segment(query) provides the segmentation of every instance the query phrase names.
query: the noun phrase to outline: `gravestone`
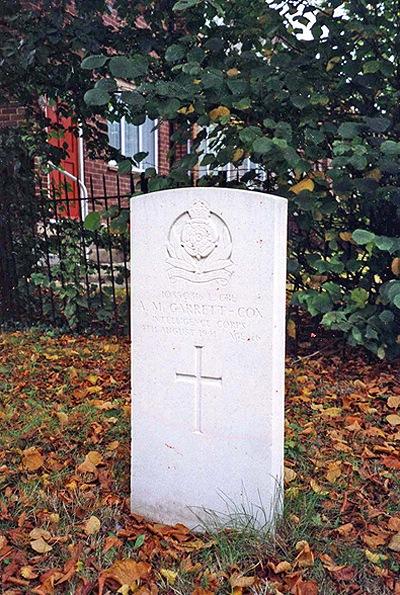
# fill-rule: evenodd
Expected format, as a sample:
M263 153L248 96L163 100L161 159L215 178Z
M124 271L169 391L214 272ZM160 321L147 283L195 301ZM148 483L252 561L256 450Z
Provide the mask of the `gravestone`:
M223 525L231 516L248 515L259 525L271 519L282 495L284 415L284 360L286 249L286 199L257 192L217 188L184 188L153 193L132 199L131 219L132 299L132 510L156 521L170 524L183 523L192 528L202 519L212 517Z

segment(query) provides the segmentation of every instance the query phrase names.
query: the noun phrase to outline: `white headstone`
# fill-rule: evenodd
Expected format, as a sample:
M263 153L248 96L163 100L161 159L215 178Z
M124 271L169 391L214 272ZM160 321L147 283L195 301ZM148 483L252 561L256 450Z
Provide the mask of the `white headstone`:
M286 245L286 199L261 193L218 188L186 188L145 195L132 199L131 238L132 278L132 510L159 522L172 524L180 522L192 527L211 510L223 524L230 513L251 515L260 526L273 512L282 493L284 413L284 364Z

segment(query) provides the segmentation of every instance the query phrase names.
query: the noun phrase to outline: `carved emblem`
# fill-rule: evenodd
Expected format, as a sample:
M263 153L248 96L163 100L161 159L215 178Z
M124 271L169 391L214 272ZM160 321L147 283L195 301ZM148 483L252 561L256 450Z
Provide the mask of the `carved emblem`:
M211 211L209 206L204 200L195 200L189 210L181 214L175 221L169 230L167 249L168 254L167 263L172 266L168 271L169 278L174 281L179 277L194 282L207 282L217 280L226 285L232 274L233 264L231 260L232 248L232 240L230 232L225 222L217 215Z

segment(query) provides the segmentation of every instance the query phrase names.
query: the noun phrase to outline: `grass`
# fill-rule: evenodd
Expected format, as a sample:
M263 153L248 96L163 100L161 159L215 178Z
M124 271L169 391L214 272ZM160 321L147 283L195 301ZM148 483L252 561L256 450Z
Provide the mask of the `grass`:
M16 595L22 593L96 593L100 574L119 560L128 560L151 565L148 578L133 580L132 589L140 595L184 595L297 593L301 595L335 595L343 593L387 595L399 587L400 555L388 546L400 519L400 482L395 461L400 432L385 419L395 412L387 406L389 395L400 394L400 385L390 365L366 363L359 359L345 364L334 358L288 364L286 447L286 465L290 469L285 492L285 507L274 531L255 529L251 518L231 505L230 529L220 530L215 525L212 513L201 536L143 521L129 513L130 401L128 342L122 339L61 336L31 331L0 335L0 583L5 594ZM32 548L31 531L38 528L49 532L50 552L41 554ZM119 581L108 579L105 593L128 592ZM89 471L79 469L90 453L97 453L99 462ZM101 521L99 530L89 535L84 527L92 515ZM29 468L29 448L40 454L38 467Z

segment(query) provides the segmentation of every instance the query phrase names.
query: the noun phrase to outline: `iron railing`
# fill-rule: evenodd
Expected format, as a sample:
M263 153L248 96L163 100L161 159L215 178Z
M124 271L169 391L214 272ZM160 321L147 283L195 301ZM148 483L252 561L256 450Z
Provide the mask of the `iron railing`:
M145 178L131 178L129 192L124 178L124 192L120 191L122 181L117 175L113 193L107 193L106 178L102 179L102 194L96 193L93 178L88 179L88 196L73 196L71 186L65 178L61 187L49 186L47 180L39 180L36 191L37 201L29 225L21 225L12 212L2 212L0 230L8 239L2 243L1 263L4 271L10 271L6 285L0 283L0 324L22 324L43 323L79 331L90 330L120 332L129 332L130 259L129 252L129 201L134 194L148 192ZM87 212L92 213L90 226L84 216Z

